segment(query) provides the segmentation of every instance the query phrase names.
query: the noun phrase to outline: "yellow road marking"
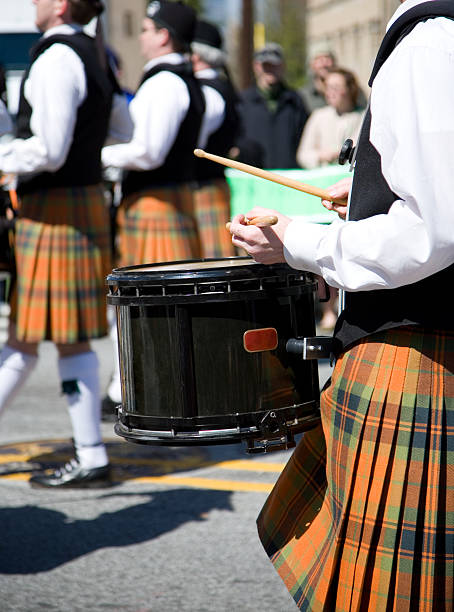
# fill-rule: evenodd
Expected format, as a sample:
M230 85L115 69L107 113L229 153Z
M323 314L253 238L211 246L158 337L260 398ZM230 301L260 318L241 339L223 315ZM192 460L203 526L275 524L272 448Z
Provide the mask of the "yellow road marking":
M142 483L151 483L173 485L184 486L203 489L244 492L262 492L269 493L272 489L274 485L269 483L247 482L226 480L189 477L165 476L149 477L127 478L113 479L113 483L119 482ZM9 480L27 482L30 478L30 474L19 473L1 476L0 480Z
M214 467L227 470L250 471L258 472L279 473L282 471L285 465L284 463L272 463L247 460L235 460L220 462L212 462L198 461L197 458L189 457L187 459L177 460L167 459L127 458L111 456L111 463L115 465L152 466L164 466L171 467L176 470L191 467L195 469L210 467ZM12 462L26 462L33 458L33 454L6 454L0 456L0 465ZM56 463L68 460L68 455L58 454L52 454L52 462Z
M264 483L235 481L192 477L162 476L158 477L144 477L129 479L124 479L130 482L135 482L152 483L185 486L204 489L232 491L270 492L274 485L269 483Z

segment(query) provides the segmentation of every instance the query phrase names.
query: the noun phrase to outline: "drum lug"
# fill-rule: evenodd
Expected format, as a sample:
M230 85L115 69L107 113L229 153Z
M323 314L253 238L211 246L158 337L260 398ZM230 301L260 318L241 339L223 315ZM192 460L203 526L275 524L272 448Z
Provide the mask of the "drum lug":
M294 354L301 355L303 360L324 359L328 359L332 358L333 337L329 336L315 336L317 337L299 338L292 338L287 341L286 346L287 352Z
M286 450L297 446L291 431L288 431L284 434L275 438L272 437L264 439L248 439L246 451L249 454L257 454L277 451Z

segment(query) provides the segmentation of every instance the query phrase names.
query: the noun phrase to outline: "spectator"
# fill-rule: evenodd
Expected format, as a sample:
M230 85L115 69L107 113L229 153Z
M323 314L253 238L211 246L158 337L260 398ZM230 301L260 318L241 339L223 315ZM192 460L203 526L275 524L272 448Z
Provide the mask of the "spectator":
M309 169L336 162L339 156L340 149L347 138L351 138L355 141L359 131L363 115L363 111L358 108L357 103L359 89L357 79L353 73L342 68L331 68L327 70L325 81L325 89L327 105L315 110L311 115L305 126L297 153L297 159L300 166Z
M309 113L326 105L325 92L325 79L327 70L336 66L336 59L334 53L328 50L322 50L312 57L310 64L308 83L299 90L303 102Z
M243 131L238 145L240 152L238 160L248 162L241 150L246 144L248 150L260 148L261 166L267 168L297 168L296 153L303 129L307 119L308 113L298 93L287 85L284 78L285 66L282 48L274 43L269 43L255 53L253 66L256 84L242 93L239 109Z

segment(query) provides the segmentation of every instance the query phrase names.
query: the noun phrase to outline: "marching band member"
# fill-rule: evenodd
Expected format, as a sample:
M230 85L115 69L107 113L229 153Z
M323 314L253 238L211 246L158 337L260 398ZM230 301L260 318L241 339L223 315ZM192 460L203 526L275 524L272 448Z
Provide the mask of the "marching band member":
M222 47L222 37L217 27L209 22L198 20L192 45L192 61L195 75L202 87L206 109L204 114L199 142L199 147L217 155L226 156L235 143L239 122L239 118L236 108L238 98L233 86L224 69L226 59ZM195 195L195 212L201 248L201 256L205 258L228 257L236 254L228 233L224 229L230 217L230 190L225 175L223 167L211 161L196 158L197 188Z
M19 216L16 223L16 246L17 283L13 296L9 337L0 355L0 412L9 404L36 365L38 344L44 340L54 341L58 351L58 366L63 391L68 401L76 456L67 464L50 473L37 474L31 478L32 485L47 487L103 486L110 483L110 468L100 429L100 398L97 355L90 348L89 340L107 334L104 278L111 269L108 227L109 221L101 184L101 148L108 134L113 101L113 85L102 68L94 40L82 32L82 27L103 11L101 0L35 0L37 27L44 33L31 53L31 64L23 79L20 97L16 139L0 147L0 171L18 174ZM123 119L111 129L120 138Z
M262 230L244 224L244 216L238 215L230 225L234 243L263 263L287 261L291 266L322 275L329 284L346 290L345 306L334 332L337 359L332 377L321 396L321 427L303 436L258 518L260 539L299 607L307 611L449 610L453 609L454 465L454 323L451 302L440 293L451 284L454 268L454 178L451 161L454 157L454 81L453 77L454 8L452 0L404 0L390 21L372 73L371 103L359 140L347 219L328 226L305 225L279 214L279 224ZM332 198L347 194L345 182L332 188ZM270 213L258 208L248 213L247 217ZM335 207L343 217L346 210Z
M194 150L197 146L204 108L204 100L200 86L194 76L192 66L185 54L189 51L196 25L196 13L182 2L151 1L147 8L140 37L142 53L147 60L140 85L129 107L134 124L134 133L130 142L105 147L102 152L103 165L126 169L122 185L123 198L117 215L119 265L123 266L153 262L200 258L200 244L194 209L195 205L193 190L196 178ZM119 365L116 359L113 376L103 401L103 415L107 419L121 399ZM116 328L112 324L111 337L116 346Z

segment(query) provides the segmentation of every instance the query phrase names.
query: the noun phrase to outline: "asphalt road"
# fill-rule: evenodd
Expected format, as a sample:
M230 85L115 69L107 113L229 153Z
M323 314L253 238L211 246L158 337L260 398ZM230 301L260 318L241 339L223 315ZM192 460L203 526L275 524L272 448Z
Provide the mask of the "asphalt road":
M115 485L109 489L52 491L31 489L27 481L34 466L53 463L70 456L70 428L64 399L59 393L56 371L56 354L52 344L41 345L39 365L14 403L3 416L0 428L0 612L213 612L229 612L236 609L242 612L294 612L296 606L268 560L258 540L255 523L257 515L291 451L252 456L246 454L242 445L174 449L131 444L114 435L111 424L103 423L103 433L114 469ZM109 339L103 339L92 344L100 359L102 383L106 388L111 368L112 353ZM321 382L330 374L329 364L321 363L319 367Z

